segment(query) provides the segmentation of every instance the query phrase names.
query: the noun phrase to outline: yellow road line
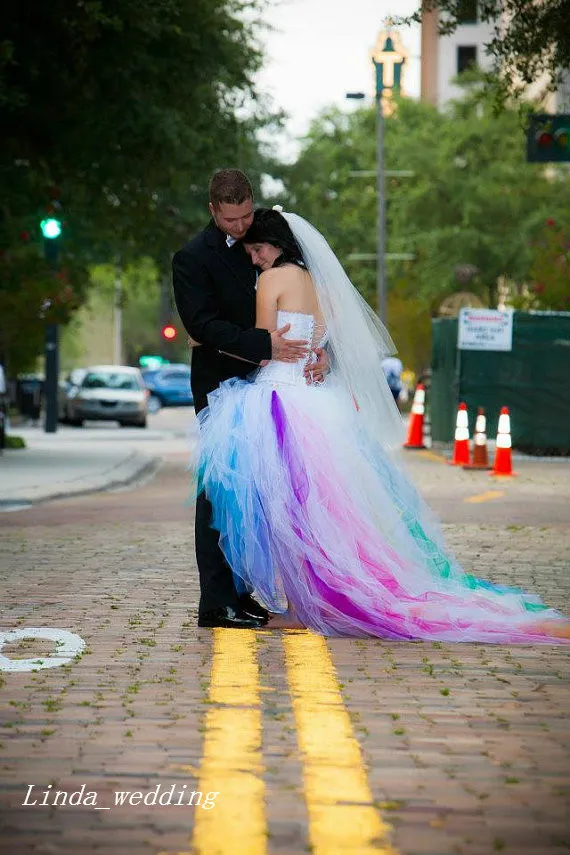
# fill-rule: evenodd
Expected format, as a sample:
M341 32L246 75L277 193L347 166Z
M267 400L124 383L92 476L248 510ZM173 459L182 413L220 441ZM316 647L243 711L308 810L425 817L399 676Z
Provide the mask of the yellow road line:
M398 855L389 842L390 828L380 817L374 805L359 745L353 733L349 716L342 699L334 666L324 638L300 631L288 634L283 638L287 672L304 772L304 790L309 819L309 839L314 855Z
M433 461L443 463L448 463L447 459L444 455L428 450L421 450L416 453L420 456Z
M481 503L486 501L490 501L504 496L504 491L487 491L483 493L463 499L465 503Z
M262 742L259 672L257 657L257 638L255 633L242 630L216 629L214 633L214 645L209 698L212 705L206 715L206 727L198 789L205 799L208 792L219 792L213 809L193 808L195 819L193 846L197 855L265 855L267 834L264 800L264 786L261 748Z

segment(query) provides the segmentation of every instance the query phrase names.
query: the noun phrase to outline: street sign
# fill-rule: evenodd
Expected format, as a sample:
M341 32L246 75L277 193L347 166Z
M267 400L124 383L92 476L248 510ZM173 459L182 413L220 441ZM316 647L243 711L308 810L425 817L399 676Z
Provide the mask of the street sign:
M458 332L458 349L465 350L512 351L513 312L484 309L462 308L459 313Z
M527 161L544 163L553 162L570 162L570 114L535 114L530 117L527 132Z

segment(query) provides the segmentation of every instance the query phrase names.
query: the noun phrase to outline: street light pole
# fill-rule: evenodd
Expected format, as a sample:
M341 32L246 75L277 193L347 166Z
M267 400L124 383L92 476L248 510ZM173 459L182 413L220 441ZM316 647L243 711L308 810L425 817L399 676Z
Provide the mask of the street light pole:
M377 305L377 314L382 322L386 324L386 298L387 286L385 250L386 236L386 202L384 164L384 119L382 101L382 91L381 82L378 78L382 77L381 65L377 64L376 69L377 75L376 98L377 150L376 154L377 178L377 275L376 279Z
M376 286L376 294L377 314L382 322L386 324L387 312L386 223L386 193L384 161L384 124L383 95L385 89L392 92L400 90L402 68L405 62L405 54L396 50L392 36L389 32L380 34L376 51L372 51L372 59L375 69L376 84L375 89L376 117L376 173L377 195L377 246L376 261L377 265ZM365 99L364 92L346 93L346 98ZM366 175L369 171L359 171L353 175ZM393 254L393 257L402 257L402 254ZM385 66L387 71L386 80L384 76Z

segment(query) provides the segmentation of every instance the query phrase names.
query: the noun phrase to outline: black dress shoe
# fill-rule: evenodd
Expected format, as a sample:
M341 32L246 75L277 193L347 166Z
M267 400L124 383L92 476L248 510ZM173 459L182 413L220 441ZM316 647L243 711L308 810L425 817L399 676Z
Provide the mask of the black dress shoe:
M260 617L254 616L243 611L239 607L227 606L222 606L199 615L198 622L198 627L219 627L232 628L255 629L265 626L266 620Z
M250 594L244 594L239 597L239 605L241 610L252 616L263 618L266 622L269 618L269 612L255 600L253 598Z

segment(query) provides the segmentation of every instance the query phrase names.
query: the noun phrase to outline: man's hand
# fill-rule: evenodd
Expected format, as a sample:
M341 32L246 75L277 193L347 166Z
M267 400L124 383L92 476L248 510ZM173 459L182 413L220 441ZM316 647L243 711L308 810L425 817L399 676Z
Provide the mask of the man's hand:
M308 342L303 340L293 340L284 338L284 334L290 329L290 324L287 324L271 333L272 355L273 360L288 362L295 362L307 355L309 351Z
M324 348L315 348L313 352L317 357L316 361L308 363L304 372L306 381L308 385L323 383L325 375L330 372L330 359L328 354Z

